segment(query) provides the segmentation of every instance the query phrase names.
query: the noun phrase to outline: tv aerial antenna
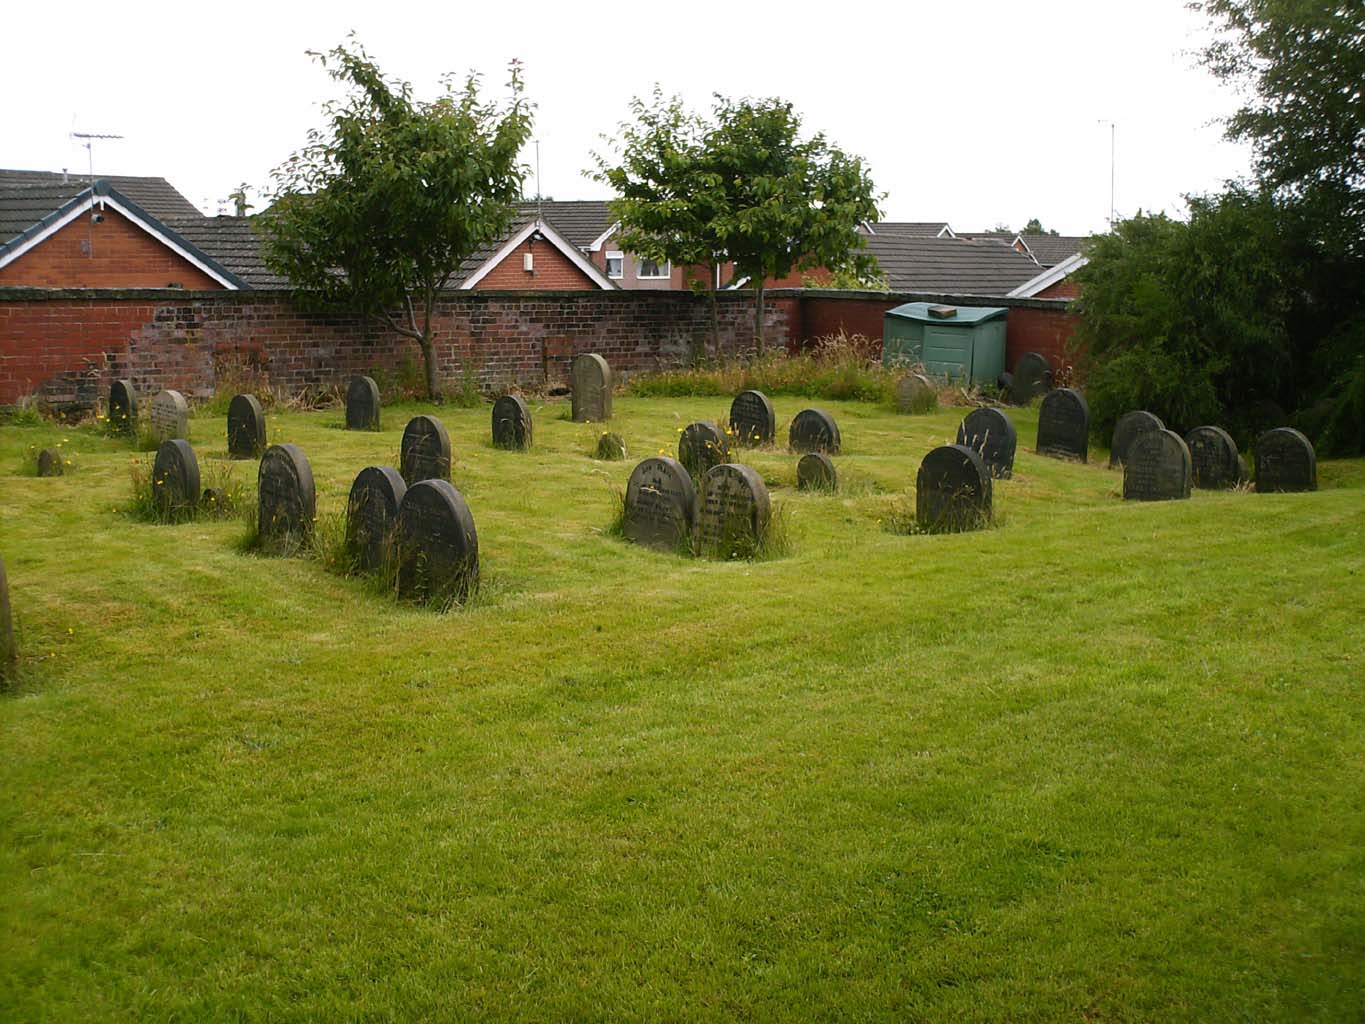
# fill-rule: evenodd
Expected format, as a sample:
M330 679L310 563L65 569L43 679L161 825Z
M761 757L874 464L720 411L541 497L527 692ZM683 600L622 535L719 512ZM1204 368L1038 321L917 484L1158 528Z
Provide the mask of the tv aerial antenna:
M87 149L89 180L92 187L94 182L93 167L93 143L97 140L120 140L124 138L121 134L105 133L92 133L71 131L71 138L81 140L81 144Z

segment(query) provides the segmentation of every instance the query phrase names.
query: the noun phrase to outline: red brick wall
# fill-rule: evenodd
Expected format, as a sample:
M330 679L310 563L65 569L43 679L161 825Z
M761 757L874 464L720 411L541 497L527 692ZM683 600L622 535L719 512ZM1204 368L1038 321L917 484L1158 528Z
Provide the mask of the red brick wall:
M0 270L0 287L19 286L69 288L164 288L172 284L191 290L214 290L222 287L218 282L109 207L101 223L94 223L88 213L80 216Z
M1048 358L1056 370L1071 363L1067 353L1067 345L1076 326L1077 315L1066 310L1047 310L1031 308L1014 308L1008 313L1006 367L1012 370L1021 355L1032 350Z
M1041 298L1065 298L1072 299L1080 297L1080 283L1068 277L1042 290L1036 297Z
M559 291L599 289L599 285L573 263L564 253L547 241L533 242L529 239L510 253L475 286L480 290L523 290L530 289ZM527 273L523 268L523 256L526 252L533 255L533 273Z

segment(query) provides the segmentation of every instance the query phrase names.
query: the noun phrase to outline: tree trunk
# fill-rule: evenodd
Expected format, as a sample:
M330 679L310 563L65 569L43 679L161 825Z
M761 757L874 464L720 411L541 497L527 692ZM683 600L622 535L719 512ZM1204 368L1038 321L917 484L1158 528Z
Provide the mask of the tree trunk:
M428 331L419 338L418 342L424 361L427 396L430 401L438 401L440 396L437 376L436 359L433 342Z
M757 279L755 286L756 299L755 310L755 329L754 333L756 350L758 355L763 355L765 351L764 326L764 289L762 279Z

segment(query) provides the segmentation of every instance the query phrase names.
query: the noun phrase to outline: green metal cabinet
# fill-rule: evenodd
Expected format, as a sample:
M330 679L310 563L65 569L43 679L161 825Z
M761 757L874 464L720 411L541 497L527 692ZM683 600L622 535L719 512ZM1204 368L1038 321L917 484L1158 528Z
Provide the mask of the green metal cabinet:
M884 315L883 365L922 363L929 375L973 384L984 383L993 384L1004 371L1007 309L994 307L957 307L915 302L893 308Z

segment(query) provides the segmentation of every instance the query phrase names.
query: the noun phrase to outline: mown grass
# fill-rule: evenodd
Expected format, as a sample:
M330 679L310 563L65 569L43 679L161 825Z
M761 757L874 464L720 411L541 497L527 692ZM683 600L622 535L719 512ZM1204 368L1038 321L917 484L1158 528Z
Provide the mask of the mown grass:
M486 582L477 602L446 616L390 601L317 560L244 557L234 546L241 524L207 519L166 527L127 519L130 447L84 428L0 426L0 535L23 650L19 691L0 699L0 1016L17 1020L189 1019L1338 1020L1359 1018L1365 973L1365 843L1361 597L1365 568L1365 463L1324 461L1315 495L1198 494L1187 503L1124 504L1116 472L1031 456L1036 413L1021 411L1015 479L995 484L997 527L969 535L897 536L878 524L910 488L921 456L952 437L963 409L907 418L863 404L824 401L843 431L839 495L797 492L794 455L745 450L786 510L787 555L758 563L691 559L633 547L610 535L614 501L637 458L675 450L678 426L715 415L715 399L620 398L613 423L632 455L619 463L589 457L600 427L560 421L557 406L536 404L536 448L523 454L491 447L488 409L437 409L455 444L454 478L476 516ZM358 469L391 458L412 408L386 408L381 433L346 433L339 410L271 414L270 438L299 443L312 459L322 518L339 512ZM53 480L19 475L27 448L68 435L82 472ZM201 413L191 429L201 460L225 455L224 419ZM777 399L780 438L802 401Z

